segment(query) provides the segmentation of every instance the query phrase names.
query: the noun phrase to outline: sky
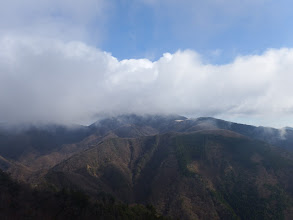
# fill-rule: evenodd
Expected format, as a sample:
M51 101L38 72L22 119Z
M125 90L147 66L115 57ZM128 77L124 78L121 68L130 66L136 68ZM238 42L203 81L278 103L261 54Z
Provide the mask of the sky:
M291 85L293 81L293 30L291 25L293 18L293 2L288 0L207 0L203 1L195 0L71 0L0 0L0 122L17 123L43 122L54 123L90 123L99 115L112 115L132 113L143 114L179 114L191 117L209 116L249 124L277 127L293 126L293 90Z

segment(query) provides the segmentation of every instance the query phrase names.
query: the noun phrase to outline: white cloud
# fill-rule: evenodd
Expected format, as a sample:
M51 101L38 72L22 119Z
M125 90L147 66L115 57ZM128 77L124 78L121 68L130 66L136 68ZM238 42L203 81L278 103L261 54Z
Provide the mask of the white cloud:
M71 42L65 43L59 40L39 38L18 37L8 36L0 38L0 121L24 122L29 121L72 122L83 122L98 113L110 113L114 114L129 113L173 113L200 116L212 116L232 119L243 118L264 118L263 122L268 125L277 125L276 120L288 118L293 115L293 91L291 85L293 81L293 49L271 49L260 55L242 56L237 57L233 62L225 65L215 65L203 63L199 54L191 50L179 51L173 54L165 53L156 63L146 59L133 59L119 61L109 54L80 42ZM287 125L292 122L288 121Z
M0 34L3 35L8 33L13 34L30 35L57 38L64 40L88 40L89 34L93 34L92 28L97 32L94 37L92 36L89 38L102 38L103 29L102 26L107 18L108 10L110 7L109 1L101 0L61 0L25 0L21 1L15 0L10 0L8 1L0 1ZM94 39L97 41L101 39Z

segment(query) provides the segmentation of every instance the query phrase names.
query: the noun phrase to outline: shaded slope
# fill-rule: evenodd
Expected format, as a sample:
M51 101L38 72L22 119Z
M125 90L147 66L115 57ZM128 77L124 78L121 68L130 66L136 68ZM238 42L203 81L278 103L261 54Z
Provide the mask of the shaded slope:
M157 214L156 210L151 206L134 205L130 207L122 203L115 202L113 198L102 196L97 200L92 200L86 195L79 191L68 190L64 189L58 192L51 191L46 189L39 190L33 189L26 185L14 182L8 175L0 170L0 190L1 194L0 199L0 218L3 219L146 219L144 220L153 219L168 219Z
M32 152L38 155L42 155L47 154L52 151L60 148L64 144L76 143L82 140L90 134L89 128L83 126L79 126L69 127L57 125L46 125L38 127L34 126L29 126L24 128L18 127L0 128L0 154L4 157L9 159L18 160L23 157Z

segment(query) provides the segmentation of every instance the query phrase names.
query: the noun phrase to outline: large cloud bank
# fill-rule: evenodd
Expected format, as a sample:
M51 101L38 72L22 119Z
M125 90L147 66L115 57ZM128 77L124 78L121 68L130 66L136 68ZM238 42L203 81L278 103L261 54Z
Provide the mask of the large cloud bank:
M65 42L49 39L5 36L0 39L0 121L15 122L36 122L40 121L66 123L81 123L98 114L149 113L173 113L198 116L204 115L228 118L255 118L259 116L276 119L280 116L289 117L293 115L293 92L292 88L293 76L293 49L271 49L260 55L239 56L231 63L223 65L213 65L202 61L200 55L191 50L179 51L173 54L166 53L158 60L154 62L144 59L118 60L110 54L80 42Z

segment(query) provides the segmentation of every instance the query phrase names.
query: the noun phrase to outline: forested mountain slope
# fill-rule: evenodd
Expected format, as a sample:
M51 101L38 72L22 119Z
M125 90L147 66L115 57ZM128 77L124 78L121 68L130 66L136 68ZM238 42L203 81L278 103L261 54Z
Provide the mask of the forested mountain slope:
M9 174L12 178L30 185L36 190L46 191L51 195L58 195L63 192L80 192L91 200L89 207L97 203L105 205L103 201L116 200L115 207L128 207L123 204L138 207L134 204L143 204L150 208L142 207L142 212L156 210L163 215L181 219L293 219L292 211L293 187L293 156L291 152L293 140L293 130L288 128L279 129L260 127L234 123L212 118L188 119L179 115L159 116L147 115L143 116L133 115L122 115L122 116L106 118L98 121L89 126L74 126L70 127L61 125L31 126L16 129L1 127L0 132L0 168ZM38 197L30 197L33 204ZM150 212L159 217L155 212Z

